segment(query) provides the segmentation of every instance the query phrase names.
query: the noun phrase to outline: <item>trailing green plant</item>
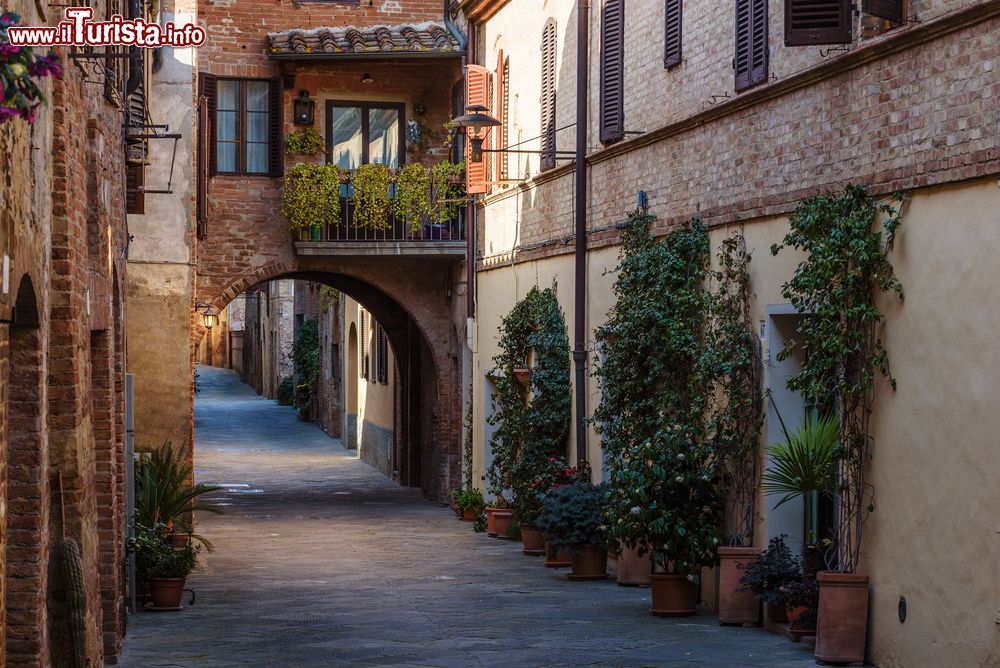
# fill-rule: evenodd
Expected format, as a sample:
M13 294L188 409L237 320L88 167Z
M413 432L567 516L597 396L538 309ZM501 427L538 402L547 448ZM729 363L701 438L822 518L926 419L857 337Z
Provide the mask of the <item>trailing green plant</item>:
M135 555L137 575L140 580L147 580L151 578L186 578L191 572L196 564L200 547L189 543L177 549L173 546L161 523L150 527L137 523L135 527L135 536L128 539L128 547Z
M295 395L295 384L292 376L288 375L283 377L277 387L276 392L276 400L278 405L289 406L294 403Z
M455 492L454 501L460 510L474 509L482 509L485 505L482 491L474 487L470 487Z
M304 163L293 166L286 174L284 181L284 197L282 211L292 230L309 229L326 225L335 226L340 223L341 202L340 197L340 169L335 165L319 165L308 163Z
M601 360L596 370L603 396L593 418L604 449L612 491L608 511L612 546L638 547L640 555L650 553L655 566L698 580L701 567L714 564L721 509L714 453L707 437L706 413L712 391L708 325L710 299L705 287L709 245L707 229L697 220L673 230L661 241L654 240L647 227L653 218L638 210L631 215L623 233L623 246L614 287L616 301L605 324L596 331Z
M320 367L320 352L318 330L318 324L316 320L306 320L297 329L289 357L292 361L295 375L298 381L298 388L305 388L305 393L308 397L319 377Z
M199 497L219 489L218 485L205 483L192 483L192 468L179 450L174 450L168 442L151 451L141 453L135 465L135 522L137 526L152 527L160 526L175 528L186 526L190 529L192 515L195 511L222 514L221 508ZM211 543L201 536L192 533L193 537L206 545L206 549L211 549Z
M465 168L465 162L454 163L443 161L431 167L431 183L432 187L429 214L430 223L446 225L457 217L466 197L464 180L462 178Z
M746 563L737 565L745 572L740 581L742 586L738 591L751 593L758 599L766 603L785 606L785 595L781 589L792 583L802 579L802 563L800 558L794 554L784 541L785 534L771 539L766 549L753 557Z
M34 123L38 106L47 101L38 84L46 77L61 78L62 68L59 55L51 48L45 56L36 56L32 47L11 45L7 30L22 21L18 14L11 12L2 12L0 16L0 126L14 118L21 118L30 123Z
M390 208L390 174L389 169L385 164L377 163L368 163L357 166L352 175L352 180L354 191L354 226L375 230L383 230L391 227L391 222L389 218Z
M595 484L583 480L553 488L543 498L541 511L536 520L537 526L546 536L546 541L549 547L556 551L568 550L574 552L584 545L606 545L606 528L604 515L609 491L606 483Z
M403 166L397 174L395 198L391 202L392 213L399 219L404 219L410 232L418 232L422 227L425 216L433 214L431 199L431 178L427 168L418 163L410 163Z
M717 254L719 269L711 274L718 285L712 297L711 351L712 375L716 384L715 405L711 408L709 427L710 439L720 467L727 496L729 515L734 522L727 541L732 545L752 545L757 515L755 505L760 482L758 463L759 432L763 421L762 378L762 365L759 339L755 333L751 313L751 287L748 267L752 257L741 233L735 232L723 240Z
M503 320L500 331L499 352L493 359L498 374L490 423L497 427L490 440L494 459L486 473L490 492L500 497L508 490L513 490L515 499L525 495L528 486L544 469L549 459L565 454L570 418L570 390L569 345L564 318L554 286L541 290L535 285ZM514 369L527 369L531 370L529 383L523 384L515 377Z
M315 128L310 127L303 130L289 133L286 137L286 153L289 155L315 155L325 150L325 143L322 137Z
M340 291L330 286L324 285L320 287L319 296L319 303L323 312L328 312L331 308L335 308L339 302L340 296Z
M807 255L798 265L792 279L784 284L782 293L802 316L798 329L800 341L792 341L778 356L785 360L797 344L808 351L800 372L788 380L788 388L802 393L808 405L822 413L835 413L839 419L840 452L839 525L837 529L837 569L854 573L859 561L863 524L874 508L874 495L865 475L872 442L870 424L877 380L881 375L895 389L885 349L876 331L883 317L876 303L877 292L904 296L888 256L900 224L899 206L878 202L863 185L848 185L842 193L810 197L800 203L789 222L791 228L781 244L772 245L772 255L789 246Z

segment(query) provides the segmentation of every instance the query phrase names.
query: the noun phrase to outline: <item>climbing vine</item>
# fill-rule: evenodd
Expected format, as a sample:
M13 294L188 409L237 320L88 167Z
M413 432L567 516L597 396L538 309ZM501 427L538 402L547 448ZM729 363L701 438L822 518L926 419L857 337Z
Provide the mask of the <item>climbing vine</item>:
M334 165L317 165L309 163L303 163L295 166L286 173L284 183L284 197L282 213L293 230L316 228L324 225L337 226L340 221L340 170Z
M315 128L310 127L300 131L290 132L286 137L286 153L289 155L301 155L310 156L315 155L323 151L325 147L325 143L322 137Z
M319 377L320 365L320 352L317 320L307 320L301 324L296 332L290 356L298 384L297 388L310 394Z
M319 298L319 302L322 312L328 312L331 308L335 308L339 302L340 292L331 286L324 285L320 287Z
M722 242L717 253L719 269L712 274L717 286L712 298L711 348L712 354L712 376L716 384L715 401L709 413L709 433L721 469L733 525L727 540L733 545L752 545L756 519L755 504L760 482L758 464L759 434L763 419L762 364L759 340L754 331L750 308L751 298L749 267L751 257L742 234L735 232Z
M835 413L839 420L841 479L838 499L840 519L835 543L838 569L853 573L858 565L863 524L874 508L874 494L864 475L871 446L870 422L877 379L882 376L895 388L886 351L876 329L884 317L875 302L877 293L904 294L888 256L900 223L899 206L877 202L864 186L848 185L842 194L809 197L800 204L789 221L791 229L782 242L770 248L775 255L786 246L805 252L807 257L798 265L792 279L784 284L782 293L803 316L797 330L802 340L791 342L779 355L779 359L787 358L797 344L809 352L799 373L788 380L788 388L802 392L808 405L824 413Z
M556 295L555 285L542 290L535 286L503 319L499 344L500 351L493 359L498 373L491 424L497 427L491 439L493 460L486 474L490 491L499 497L509 490L513 491L515 499L526 496L530 484L545 468L550 457L564 456L570 421L570 387L569 344L564 316ZM517 377L514 370L530 370L530 378L526 383Z
M431 170L432 193L431 197L430 218L432 223L446 225L456 218L466 196L464 182L462 178L465 167L464 162L454 163L444 161L433 166Z
M389 193L390 175L388 167L380 163L369 163L358 166L354 171L352 177L354 189L354 201L355 207L354 222L356 226L373 230L382 230L387 229L392 225L389 219L390 205L390 197Z
M638 210L631 215L623 234L623 246L614 289L616 300L606 323L596 330L601 361L596 370L603 396L593 418L605 449L612 490L608 511L610 541L650 553L656 566L697 579L702 566L714 564L720 506L715 464L706 417L712 390L709 320L711 299L705 287L709 250L707 229L696 220L669 233L661 242L654 239L648 229L652 217Z

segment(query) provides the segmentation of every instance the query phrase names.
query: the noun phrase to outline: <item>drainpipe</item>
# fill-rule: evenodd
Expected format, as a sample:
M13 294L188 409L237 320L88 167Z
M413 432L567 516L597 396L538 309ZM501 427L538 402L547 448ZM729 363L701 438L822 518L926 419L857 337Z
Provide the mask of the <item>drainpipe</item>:
M451 19L451 0L444 0L444 21L445 25L459 43L460 49L462 52L466 52L467 46L466 38L465 37Z
M586 373L586 252L587 220L586 215L587 191L586 150L587 146L588 110L589 0L578 0L577 43L576 109L575 204L575 340L573 355L575 366L576 437L577 463L587 460Z

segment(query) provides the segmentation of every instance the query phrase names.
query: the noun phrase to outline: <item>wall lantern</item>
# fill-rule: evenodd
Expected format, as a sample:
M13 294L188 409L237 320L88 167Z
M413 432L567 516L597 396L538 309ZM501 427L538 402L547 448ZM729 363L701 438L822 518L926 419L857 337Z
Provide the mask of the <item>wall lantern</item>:
M314 125L314 119L315 101L309 98L308 90L301 90L298 97L293 100L294 114L294 123L297 125Z
M458 117L453 120L454 125L465 129L466 134L471 143L470 150L470 162L482 162L483 154L483 144L488 128L499 126L501 122L487 113L488 109L482 105L471 105L466 108L466 114Z
M218 311L209 305L205 309L203 313L203 321L205 328L211 330L218 321Z

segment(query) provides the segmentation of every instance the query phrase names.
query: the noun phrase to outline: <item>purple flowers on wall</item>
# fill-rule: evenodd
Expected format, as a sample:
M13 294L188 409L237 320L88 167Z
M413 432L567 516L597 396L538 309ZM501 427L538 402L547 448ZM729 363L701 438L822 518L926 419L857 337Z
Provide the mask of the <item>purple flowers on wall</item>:
M62 66L58 55L50 50L47 55L36 57L31 47L21 47L10 44L6 30L20 21L20 16L10 12L0 13L0 125L13 118L21 117L30 123L34 121L37 106L46 101L37 81L48 76L57 77L62 76Z

